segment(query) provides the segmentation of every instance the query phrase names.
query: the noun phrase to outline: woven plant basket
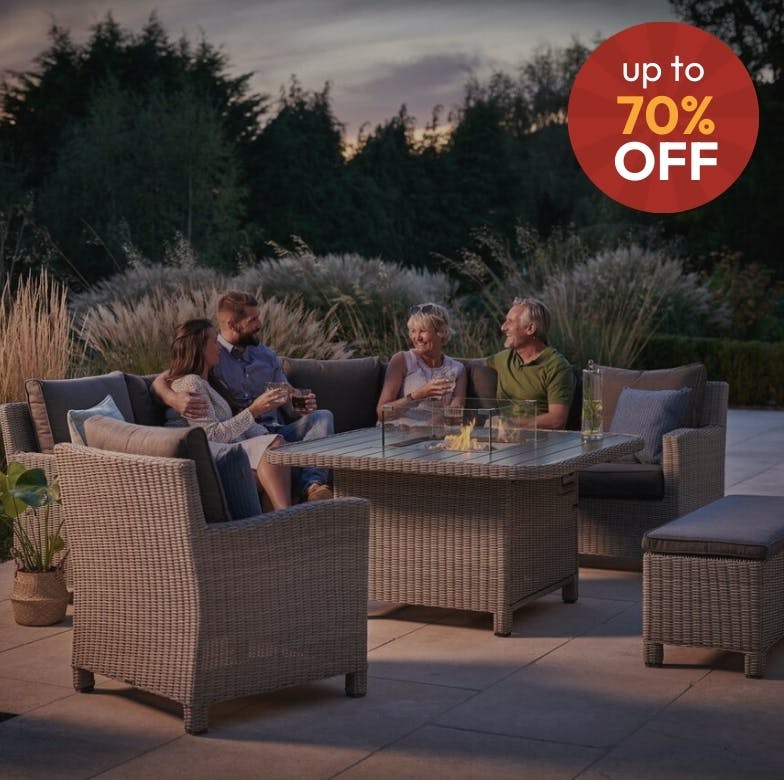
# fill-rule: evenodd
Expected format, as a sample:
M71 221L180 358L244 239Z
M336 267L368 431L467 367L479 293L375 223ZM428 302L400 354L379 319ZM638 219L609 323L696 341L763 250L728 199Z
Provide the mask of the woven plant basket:
M16 570L11 597L15 622L27 626L46 626L58 623L64 619L69 599L64 577L61 571L31 572Z

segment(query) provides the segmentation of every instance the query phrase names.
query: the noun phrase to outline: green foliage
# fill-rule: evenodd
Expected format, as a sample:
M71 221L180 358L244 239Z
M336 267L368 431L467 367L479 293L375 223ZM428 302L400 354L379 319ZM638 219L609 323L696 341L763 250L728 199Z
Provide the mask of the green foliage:
M93 97L111 82L122 92L134 94L177 94L189 89L196 94L221 117L227 137L241 143L250 143L258 132L258 121L265 109L266 97L249 94L248 81L251 74L228 77L228 57L203 39L194 47L184 38L175 43L169 39L154 12L138 35L121 29L110 13L92 27L90 40L80 46L72 41L69 31L54 24L49 31L50 46L36 58L36 68L28 72L11 74L12 78L3 80L0 90L3 136L8 139L16 157L24 161L28 184L37 186L53 166L61 141L61 133L72 121L88 117Z
M547 303L552 313L550 340L576 364L585 365L590 358L600 363L623 366L629 365L651 334L664 324L677 321L697 322L719 320L726 310L714 305L707 287L693 274L684 274L682 264L663 249L642 246L631 240L614 248L595 251L589 241L573 230L556 232L544 241L531 227L517 225L513 244L508 244L495 233L483 230L474 234L476 250L465 250L457 267L480 292L481 307L499 322L504 318L513 297L539 297Z
M16 202L22 187L34 187L39 205L36 222L47 227L63 255L52 259L59 271L84 283L106 274L116 260L120 244L129 238L152 256L177 232L186 236L209 264L231 266L241 246L246 213L242 163L247 161L266 99L248 95L248 76L227 77L228 59L203 40L194 48L185 40L171 43L154 14L138 36L123 31L110 15L93 27L91 39L81 47L73 43L68 32L55 26L50 30L51 47L36 59L36 69L4 80L0 89L0 147L11 160L17 182Z
M784 74L784 4L781 0L744 0L740 2L728 2L724 0L669 0L674 9L685 21L710 32L734 48L754 78L764 81L771 80L778 83Z
M636 367L648 369L669 367L694 362L705 363L709 379L727 381L729 385L729 400L731 405L742 406L784 406L784 341L773 343L733 340L718 338L694 338L665 335L658 335L651 338L636 361Z
M75 264L83 279L97 276L106 254L116 259L124 242L130 240L152 258L172 235L180 232L212 266L230 262L238 247L245 192L239 183L239 172L231 146L224 141L221 121L215 110L190 92L149 94L139 97L109 84L97 93L90 104L86 118L71 125L62 142L55 169L42 189L40 213L59 243L81 259ZM78 252L79 247L92 243L91 251ZM88 239L100 235L100 244Z
M342 128L332 113L328 85L320 92L307 92L293 77L288 90L280 96L279 112L264 128L253 146L253 164L250 171L251 192L249 216L265 226L265 237L280 242L288 241L291 235L301 236L318 251L331 250L342 235L340 217L347 205L343 176L344 166Z
M716 299L722 300L731 312L723 328L716 328L717 332L737 338L748 338L774 341L784 338L784 319L775 315L776 309L784 300L784 282L776 281L774 270L755 262L744 262L740 254L714 253L715 262L709 280L709 285Z
M58 555L66 548L62 533L64 519L55 525L50 522L50 506L60 502L59 488L56 483L50 485L43 470L39 468L29 469L17 462L12 462L5 473L0 472L0 522L11 530L14 545L10 551L20 569L30 572L45 572L53 569ZM65 559L60 558L58 565Z

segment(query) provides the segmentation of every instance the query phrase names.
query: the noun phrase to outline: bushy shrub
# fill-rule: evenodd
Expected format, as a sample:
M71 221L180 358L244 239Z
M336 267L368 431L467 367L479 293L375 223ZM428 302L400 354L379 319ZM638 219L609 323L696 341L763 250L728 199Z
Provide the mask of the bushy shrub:
M645 343L654 332L670 301L677 301L682 306L702 300L696 293L695 278L684 274L681 263L660 251L632 245L600 253L546 280L539 295L549 306L552 315L551 340L574 362L584 366L590 358L599 363L623 367L632 365Z
M713 329L712 335L728 335L734 338L747 338L774 341L784 338L784 322L781 317L784 306L784 282L775 280L775 271L756 262L745 262L740 253L724 253L713 255L715 263L708 284L716 299L721 300L728 313L726 320Z
M723 338L700 338L666 335L653 336L638 358L636 367L645 369L662 368L694 362L705 363L709 379L727 381L729 385L729 401L731 405L750 406L784 406L784 342L774 343L734 340Z
M300 300L305 308L326 317L334 317L338 321L340 337L361 353L388 355L406 346L408 342L405 326L411 304L429 301L449 303L456 289L456 283L444 274L413 269L378 259L367 259L355 254L317 256L304 249L275 258L264 259L245 267L231 282L236 288L245 290L261 287L266 296Z
M73 295L71 299L71 309L76 316L81 319L90 311L101 306L111 306L117 303L132 304L148 295L154 290L173 298L180 294L204 289L223 288L229 285L229 278L215 270L195 263L184 263L152 264L139 257L124 270L99 282L95 285Z

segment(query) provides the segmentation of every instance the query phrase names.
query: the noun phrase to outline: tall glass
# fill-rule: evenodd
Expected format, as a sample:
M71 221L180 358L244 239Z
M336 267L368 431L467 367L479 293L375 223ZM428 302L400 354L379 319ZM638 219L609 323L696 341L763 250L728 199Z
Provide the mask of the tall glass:
M603 434L602 374L599 368L593 361L589 361L587 368L582 371L582 424L581 429L583 441L589 441L602 440Z

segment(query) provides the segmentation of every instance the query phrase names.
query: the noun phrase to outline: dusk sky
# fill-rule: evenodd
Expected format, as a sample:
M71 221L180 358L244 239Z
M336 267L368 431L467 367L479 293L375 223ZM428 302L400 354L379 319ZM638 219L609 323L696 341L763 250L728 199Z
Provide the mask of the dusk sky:
M275 0L159 0L151 5L139 0L0 0L0 71L31 69L33 58L48 46L47 32L53 21L71 31L74 42L84 43L90 26L110 12L125 29L138 32L154 9L171 39L184 35L195 43L203 31L210 43L221 48L229 55L233 73L253 72L252 89L275 97L294 73L308 90L320 90L327 80L332 84L332 105L337 118L347 126L347 137L352 140L363 121L375 124L391 117L404 102L420 127L429 121L433 106L441 103L447 110L460 103L469 71L484 77L496 67L511 72L532 53L537 44L568 45L573 35L589 46L598 34L605 38L629 26L643 22L676 19L667 0L470 0Z

